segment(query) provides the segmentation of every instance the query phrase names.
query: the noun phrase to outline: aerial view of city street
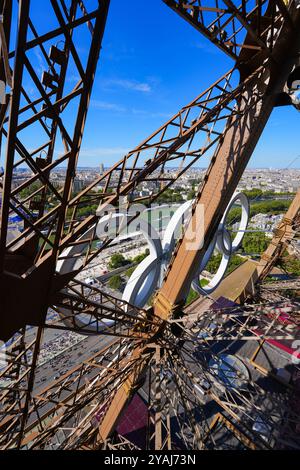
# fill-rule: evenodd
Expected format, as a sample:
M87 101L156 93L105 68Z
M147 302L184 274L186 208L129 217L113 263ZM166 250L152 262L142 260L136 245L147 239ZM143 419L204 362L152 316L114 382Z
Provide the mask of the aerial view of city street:
M102 451L105 464L196 465L197 451L281 450L300 450L300 157L298 148L300 96L300 0L134 0L125 3L120 0L6 0L0 3L0 88L1 99L0 192L0 451L63 450Z

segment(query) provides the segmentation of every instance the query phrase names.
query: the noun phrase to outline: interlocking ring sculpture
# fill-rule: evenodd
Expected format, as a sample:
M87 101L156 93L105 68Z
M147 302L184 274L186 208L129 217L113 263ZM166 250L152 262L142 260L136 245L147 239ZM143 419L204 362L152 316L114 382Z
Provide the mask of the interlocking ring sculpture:
M223 279L232 255L240 248L248 224L250 211L248 198L242 193L237 193L231 200L226 210L216 233L200 264L196 279L192 282L192 288L199 294L206 295L213 292ZM156 243L154 248L151 241L143 229L143 232L148 242L150 250L149 256L139 265L130 278L123 293L123 300L131 304L142 308L150 298L157 287L159 287L158 280L162 280L164 271L167 267L174 249L176 240L182 228L182 222L189 219L187 216L191 209L194 201L188 201L177 210L171 219L165 231L162 243ZM222 255L222 260L216 273L210 281L208 285L204 287L200 286L199 280L213 254L216 248ZM226 223L229 213L232 208L239 200L242 211L240 223L234 240L232 240L229 232L226 227ZM159 238L156 242L160 242Z
M152 225L142 219L138 218L138 233L143 235L147 242L150 254L137 266L127 283L122 298L126 303L140 307L144 307L154 293L160 286L174 250L177 240L184 229L193 205L193 201L188 201L177 209L167 226L162 240ZM248 198L242 193L237 193L232 198L226 210L219 226L208 248L203 257L191 287L198 293L202 295L207 295L213 292L223 279L232 255L240 248L248 224L250 211ZM120 212L106 215L99 220L97 227L93 227L82 236L83 240L88 238L91 232L96 230L98 238L118 239L124 231L128 234L128 228L133 215ZM60 273L70 272L75 266L74 255L79 255L84 249L84 244L80 244L66 250L62 254L61 261L58 262L57 269ZM222 254L222 258L219 267L206 287L199 285L204 271L215 250ZM241 206L241 219L233 241L226 226L226 222L230 211L238 201Z
M223 279L229 264L231 256L238 251L241 245L248 225L250 214L250 208L248 199L246 195L242 193L238 193L233 196L226 210L216 233L200 264L199 270L196 278L192 284L192 288L198 293L203 295L210 294L214 291ZM223 255L218 270L210 281L205 287L200 287L199 278L201 279L201 274L205 269L215 249ZM230 211L237 201L240 201L242 211L240 223L237 233L233 241L229 232L226 227L226 221Z

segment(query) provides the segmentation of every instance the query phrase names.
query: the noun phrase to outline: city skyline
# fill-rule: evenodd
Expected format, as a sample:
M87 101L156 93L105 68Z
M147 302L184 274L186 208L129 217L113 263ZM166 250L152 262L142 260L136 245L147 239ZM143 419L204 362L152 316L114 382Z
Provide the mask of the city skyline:
M173 12L160 0L152 0L151 5L143 5L144 21L140 24L136 19L136 12L140 7L139 0L132 0L129 5L125 2L111 2L101 53L101 59L98 67L79 159L79 166L96 167L101 163L110 167L166 122L183 107L209 86L222 74L231 69L234 64L232 60ZM274 110L269 121L249 163L249 168L285 168L297 157L297 111L292 107L281 107ZM31 56L32 65L39 71L43 69L43 60L39 53ZM46 6L42 6L35 0L33 14L37 19L41 14L46 14ZM36 137L33 132L26 135L28 148L34 148ZM74 65L74 74L69 79L68 85L74 86L79 77ZM31 98L35 98L37 91L32 84L27 84ZM83 37L81 53L87 58L87 45ZM66 113L66 118L72 122L72 107ZM62 144L55 152L56 158L63 150ZM294 163L294 168L300 168L300 157ZM2 155L0 166L4 166L4 155ZM208 163L208 158L205 158L204 168Z

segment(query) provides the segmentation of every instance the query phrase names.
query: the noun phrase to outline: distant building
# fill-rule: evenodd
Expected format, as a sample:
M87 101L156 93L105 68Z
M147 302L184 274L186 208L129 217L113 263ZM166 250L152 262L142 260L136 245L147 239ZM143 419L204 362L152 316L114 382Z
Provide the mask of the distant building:
M103 175L105 172L104 164L100 164L100 175Z
M87 182L85 180L77 178L75 178L74 181L73 187L73 191L77 193L81 191L87 186Z

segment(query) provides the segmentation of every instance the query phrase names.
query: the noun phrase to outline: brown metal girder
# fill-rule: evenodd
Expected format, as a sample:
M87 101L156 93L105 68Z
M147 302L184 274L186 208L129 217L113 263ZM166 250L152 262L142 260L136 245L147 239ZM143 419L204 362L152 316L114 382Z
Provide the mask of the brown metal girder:
M181 112L172 117L167 123L162 125L159 129L144 141L140 145L130 152L128 153L128 157L131 156L145 148L148 141L150 141L154 136L158 135L169 125L173 125L173 121L180 116L180 113L191 108L201 97L206 95L208 91L223 79L225 79L228 74L227 72L226 74L214 83L210 88L206 90L202 93L194 100L188 105L182 108ZM85 195L94 188L94 186L98 184L102 181L108 181L113 171L123 170L119 167L124 164L124 158L114 165L111 169L101 176L82 191L79 195L72 199L69 203L69 207L75 206L80 200ZM131 169L133 174L134 171L141 172L142 178L146 168L139 168L135 167ZM149 169L150 172L154 171L156 167L152 165ZM138 175L133 180L131 177L130 181L134 182L138 181ZM195 127L192 127L191 133L195 131ZM160 142L155 145L160 147ZM230 95L233 100L234 95L230 94ZM112 199L110 199L107 203L110 203ZM191 130L187 126L186 129ZM119 194L122 195L123 191ZM165 149L166 152L169 149ZM102 195L103 197L106 195Z
M99 322L99 330L93 334L106 335L112 335L126 337L131 336L133 338L146 338L150 335L151 329L156 330L160 325L162 321L154 319L148 319L145 311L132 307L132 312L125 312L121 307L125 304L116 298L102 298L99 302L92 299L84 299L83 294L76 292L63 292L56 297L54 310L62 317L64 323L62 327L60 324L46 324L45 327L52 328L73 330L83 334L85 332L90 333L88 326L77 320L76 316L83 313L93 317L93 324ZM103 325L102 320L114 320L114 325L103 330Z
M67 142L71 150L73 150L73 141L66 129L59 115L49 99L47 94L44 89L32 65L26 55L24 53L24 62L25 66L40 94L43 98L49 110L55 119L59 127L62 134L62 138Z
M79 6L83 14L83 15L87 15L87 11L84 4L82 0L79 0ZM92 35L94 31L94 28L90 20L89 22L88 20L87 25L89 30Z
M27 51L45 42L49 41L54 38L63 34L63 28L59 27L59 28L42 35L37 38L27 42L24 48L24 51ZM98 12L98 8L87 15L77 19L74 21L66 24L66 28L70 30L75 28L86 23L87 21L95 19ZM11 60L15 55L15 51L9 53L9 57Z
M239 430L233 422L227 417L223 414L221 412L216 415L215 416L210 426L210 432L213 432L218 424L222 424L223 425L231 432L235 435L235 437L247 447L252 450L256 450L258 449L257 444L248 437L243 431ZM207 441L209 437L209 433L205 439L205 443Z
M286 214L274 233L273 239L270 244L266 250L263 254L257 268L258 276L259 276L258 281L263 281L270 272L272 268L282 253L283 250L287 243L295 236L295 232L292 226L294 221L296 220L300 213L300 189L299 189L288 210Z
M18 125L17 132L20 132L31 124L37 121L41 121L41 118L45 117L48 111L48 108L45 108L40 111L36 111L34 115L29 118L25 121ZM82 93L82 89L78 89L74 90L66 96L58 98L51 106L51 109L55 110L55 111L60 108L63 104L68 104L70 100L74 98ZM24 109L20 110L20 113L27 110L29 108L33 105L29 105L24 108ZM45 98L41 98L37 101L39 102L43 102ZM50 92L49 97L53 95L54 94ZM50 138L50 134L49 132L49 136Z
M149 360L150 359L142 361L139 365L134 367L132 372L129 376L126 381L117 391L99 427L99 435L100 443L104 443L111 434L118 424L124 409L131 399L134 388L136 384L145 371L146 371ZM141 356L143 348L137 346L131 354L132 360L138 360ZM152 354L155 355L155 349Z
M53 148L53 142L54 142L52 138L52 150ZM47 184L51 187L53 186L49 183ZM79 91L75 91L75 96L78 92ZM46 182L44 177L44 179L44 183L47 183L47 179ZM57 196L60 198L59 194L57 192ZM51 147L49 147L49 152L51 149ZM39 117L38 115L36 118L35 116L35 119ZM17 130L19 130L23 127L21 127ZM67 100L69 99L67 96ZM41 44L40 47L42 47ZM24 127L24 122L23 125ZM61 84L62 86L62 83ZM43 177L43 174L42 175Z
M209 7L195 7L201 11L213 11L221 13L220 19L223 17L225 12L233 14L222 25L222 29L226 28L227 24L232 23L237 17L239 22L239 28L230 38L226 39L236 47L234 48L240 47L241 51L245 48L252 47L253 42L259 46L260 50L264 50L269 57L271 57L271 53L268 49L266 44L261 39L247 20L247 18L253 16L253 14L257 9L257 5L244 17L239 8L234 5L232 1L228 0L224 0L224 2L228 8L227 10ZM224 52L236 61L240 61L242 54L238 55L228 48L228 44L216 38L216 33L210 32L208 28L212 25L208 25L202 24L202 18L199 22L191 15L186 13L183 9L194 6L189 3L181 5L174 0L163 0L166 4L198 30L206 37ZM243 27L248 33L244 42L244 44L238 44L231 39L236 37L235 36ZM217 19L213 22L216 23Z
M42 42L39 46L41 52L52 74L55 75L55 69L49 57L43 44ZM29 19L29 27L35 39L38 39L39 37L39 36L30 18Z
M8 45L10 41L11 26L12 8L12 2L5 1L4 3L2 0L1 5L1 13L3 16L3 31L2 33L4 34L5 40L6 45ZM7 64L5 65L3 58L1 58L0 63L0 79L4 81L6 84L8 70L6 70L7 66ZM1 107L2 109L2 104Z
M53 245L54 254L58 251L61 232L65 219L65 211L67 207L79 151L93 82L97 63L100 51L101 43L109 5L109 0L105 0L99 5L98 14L96 21L86 72L86 79L82 91L77 120L72 141L65 133L65 135L76 151L72 154L71 152L55 162L47 165L38 174L31 178L30 183L42 176L46 185L52 186L46 176L50 174L50 169L58 165L61 160L68 159L68 167L65 187L62 196L58 195L61 200L61 205L52 210L30 226L32 231L41 224L42 220L47 220L57 213L56 238ZM46 291L50 294L51 286L51 282L49 282L55 271L55 257L45 259L45 267L41 267L40 273L40 277L33 276L33 272L29 270L30 275L28 279L23 279L23 287L19 286L20 292L23 292L26 285L29 289L30 278L36 277L34 283L38 278L41 280L42 272L44 277L43 287L41 291L43 295L38 294L34 297L39 298L44 307L40 307L36 304L34 317L39 311L40 323L44 317L47 306L47 298ZM22 43L22 53L18 54L17 59L23 68L25 62L27 68L48 106L53 108L44 91L31 65L25 55L23 55L24 47ZM37 233L41 235L40 231L36 229L36 233L32 233L28 230L28 237L26 240L26 228L21 237L17 237L26 241L18 251L20 253L28 252L27 248L35 242ZM8 284L11 288L22 281L22 279L9 276L3 273L4 281L4 285ZM20 192L27 184L20 186L18 189L12 192L11 196ZM59 122L61 130L65 131L60 119L57 115L56 118L57 122ZM33 314L31 306L31 312L28 322L31 323ZM7 177L7 189L12 182ZM14 112L14 117L17 123L18 112ZM6 237L3 236L1 242L6 243ZM10 256L8 252L7 261L13 266L10 262ZM14 240L12 245L16 246L18 240ZM13 156L13 142L11 142L12 152ZM8 211L9 204L4 205ZM4 196L9 194L4 190ZM2 225L4 231L8 228ZM23 40L26 41L26 33ZM33 324L36 325L36 317ZM2 334L7 335L6 330ZM27 309L23 309L24 314ZM13 310L17 310L15 306Z
M42 101L43 103L43 99L41 98L38 99L33 102L31 101L23 86L22 87L21 92L28 104L21 109L19 111L19 116L23 113L31 109L35 115L39 113L36 108L36 105L41 103ZM38 119L46 134L50 137L50 132L45 123L42 119ZM52 90L48 95L49 99L54 93ZM17 132L19 132L19 126ZM8 122L8 117L7 120Z
M35 106L39 105L40 104L44 101L42 97L40 97L31 102L31 100L27 94L23 87L22 88L22 93L26 100L28 104L23 107L19 109L19 116L30 109L33 109L34 113L40 113L36 110ZM55 96L55 92L56 91L53 90L49 91L48 96L50 99L54 94ZM50 137L50 132L48 128L46 126L48 136ZM6 123L9 119L9 117L7 117L4 122Z
M24 64L23 59L23 51L26 41L28 25L29 11L29 2L24 2L24 0L20 0L19 7L19 29L17 45L17 53L15 63L13 82L13 94L11 102L11 108L8 135L8 144L6 154L6 164L5 181L2 196L1 224L0 235L0 272L3 272L4 259L6 247L6 237L8 225L10 193L13 173L14 151L14 142L16 138L16 130L18 122L18 110L20 106L20 97L22 82Z
M287 77L293 65L293 60L288 59L282 70L282 74L276 85L271 91L266 84L264 92L262 83L260 93L268 93L261 102L247 112L238 122L238 128L232 127L225 132L224 140L219 149L215 161L209 170L207 179L204 183L197 201L197 205L202 204L205 208L204 237L204 246L199 250L190 250L188 246L190 242L184 238L178 249L172 265L161 289L161 293L174 305L180 305L185 299L190 287L191 283L195 276L201 259L207 248L212 235L218 224L245 168L273 109L276 95L283 87ZM256 90L252 88L246 92L245 98L250 100ZM196 227L193 217L189 228ZM201 226L197 226L196 232L200 234ZM159 316L159 309L155 309L155 314Z
M226 5L235 13L236 18L238 18L241 23L247 31L250 37L263 49L268 50L267 45L266 45L253 29L247 22L247 21L240 12L238 8L237 8L231 0L223 0ZM243 47L247 47L247 39L245 42ZM271 58L271 53L268 51L267 55Z
M32 171L37 172L35 173L40 179L40 180L47 184L51 189L58 199L60 199L60 196L58 192L54 186L52 185L43 172L41 168L39 168L36 162L28 152L19 139L16 136L15 141L15 146L16 150L24 160ZM18 187L10 193L12 197L16 195L20 192ZM2 130L3 134L3 135L7 135L6 131ZM13 165L13 168L15 168L15 165Z
M217 389L211 388L206 392L211 398L214 401L224 410L228 413L228 414L235 422L239 423L242 427L253 435L253 429L249 424L244 422L243 417L246 417L253 412L254 397L264 391L263 388L258 384L254 382L250 379L248 383L253 390L248 389L249 394L244 394L237 389L233 390L226 388L222 392ZM271 449L270 443L265 441L261 436L256 435L256 440L257 444L260 444L260 448L265 449ZM184 363L182 355L182 349L177 357L176 355L174 361L179 369L181 368ZM191 378L194 383L197 383L197 378L191 370L182 371ZM207 370L208 365L205 359L201 361L204 370ZM277 405L276 412L282 415L282 411L276 402L277 401L273 402Z
M101 5L100 11L96 19L91 47L86 68L86 73L83 91L81 95L78 113L74 131L73 139L74 153L69 160L68 164L61 208L58 216L56 236L54 244L55 248L53 254L55 258L59 249L59 246L65 220L66 213L71 195L72 185L80 150L86 118L90 100L92 87L94 80L102 43L107 16L110 3L110 0L104 0Z
M56 160L51 163L46 165L43 169L39 170L43 173L47 173L48 171L52 171L55 167L62 163L66 160L70 158L71 154L71 152L67 151L64 155L60 157ZM14 195L18 194L21 191L26 188L40 178L38 174L35 174L30 178L29 183L27 181L18 186L17 188L11 191L11 194ZM38 223L41 221L39 219Z
M1 277L1 284L3 291L1 298L0 335L1 340L6 341L13 336L13 334L27 324L34 326L40 326L44 324L48 306L44 304L48 294L48 287L52 280L52 275L53 263L50 258L42 267L40 271L34 271L29 279L16 276L12 276L4 271ZM20 256L20 259L14 260L18 267L23 260ZM24 301L30 295L30 302ZM26 263L26 258L23 262Z
M154 304L154 314L163 319L167 318L177 306L180 311L190 288L191 282L195 277L201 258L207 249L213 233L217 226L226 208L242 174L248 162L273 109L277 93L283 88L285 81L293 66L293 60L288 59L290 51L288 44L282 58L282 71L280 78L276 80L271 75L269 83L265 84L262 78L257 84L260 88L259 92L265 95L262 102L257 102L254 108L250 108L240 120L236 130L233 125L225 133L224 140L218 149L216 157L208 172L207 178L197 199L197 204L203 204L206 209L204 228L204 247L199 250L188 250L187 245L191 242L184 237L172 260L170 268ZM110 435L127 403L129 398L125 390L119 389L108 410L105 419L105 425L99 428L100 439L103 441ZM245 90L245 99L249 101L249 96L253 99L258 89L252 86ZM160 302L160 299L166 299L169 306L169 312L165 308L166 301ZM195 227L194 217L191 218L190 227ZM269 72L266 65L265 71ZM136 380L133 375L131 380ZM137 349L136 354L140 353Z
M78 364L80 365L75 366L71 369L65 374L58 379L60 380L50 383L50 385L46 385L38 394L36 397L37 398L43 399L43 395L47 395L47 393L51 390L60 386L63 387L66 378L72 378L73 374L76 372L80 372L81 368L82 368L83 364ZM115 345L121 340L117 339L114 339L110 344L106 346L96 353L91 356L88 357L84 362L84 364L88 364L86 363L93 364L94 359L98 358ZM97 366L97 363L94 365Z
M36 370L40 347L41 342L43 334L43 328L39 327L36 335L36 339L33 354L28 380L28 386L25 397L25 402L22 408L22 415L20 421L20 426L19 437L17 441L17 449L21 448L22 439L24 430L27 423L30 404L33 391Z
M203 186L197 204L202 204L205 208L204 245L200 251L189 250L188 246L192 241L183 240L177 252L171 269L168 274L167 279L161 290L165 297L169 299L172 304L176 305L183 301L188 292L191 282L194 278L201 258L207 249L207 244L216 228L225 209L239 181L239 175L243 172L251 156L252 152L269 117L273 108L274 97L270 97L265 100L262 109L259 103L250 114L243 117L240 121L239 129L232 128L227 132L217 155L215 162L210 169L207 180ZM201 228L192 221L196 234L200 233ZM256 124L256 113L260 113L260 121ZM179 285L183 292L178 295ZM248 127L250 120L251 132ZM253 90L249 90L250 97Z
M6 46L9 42L10 34L11 22L6 19L11 17L11 13L12 5L7 2L6 1L5 5L2 4L3 11L1 11L3 18L4 23L1 27L1 41L3 41L4 39ZM6 93L5 98L5 102L0 104L0 129L2 129L5 121L5 117L9 108L10 102L10 95ZM8 72L7 70L8 66L7 61L7 57L1 57L0 64L0 80L6 83L7 79ZM2 137L0 137L0 147L2 142ZM9 78L11 78L9 72Z
M65 278L63 280L61 277L59 278L56 276L53 280L53 286L54 290L64 286ZM224 102L231 100L235 95L238 91L233 92L235 93L229 93L227 94L229 95L224 98ZM88 223L88 224L92 223L93 220L96 220L96 218L91 217L86 219L83 223L84 224ZM54 214L58 209L59 208L54 208L46 217L50 216L51 218L51 214ZM77 227L78 233L83 231L83 227L81 226ZM223 104L224 103L221 103L220 108L220 110ZM201 124L201 120L198 124L200 126ZM198 125L196 124L193 126L195 127ZM215 108L213 112L217 112L215 110ZM142 173L142 174L146 171L143 171ZM39 224L40 221L36 223ZM38 261L37 266L39 263ZM32 275L32 274L33 273L29 274Z
M219 48L235 61L238 59L238 55L232 52L219 41L218 40L213 38L213 35L209 33L206 27L195 20L191 15L187 15L185 11L184 10L182 11L180 7L178 9L176 1L172 0L163 0L165 4L174 10L174 11L180 15L183 19L187 21L194 27L198 30L207 38L211 41Z
M217 18L209 25L202 24L203 18L197 22L191 15L184 12L175 0L162 0L176 12L196 28L225 53L233 58L237 62L237 66L241 73L241 80L243 80L262 63L264 59L268 57L276 62L276 57L263 41L260 44L260 51L257 51L255 45L260 39L254 27L251 23L252 17L256 18L255 14L258 10L258 5L256 4L251 11L243 15L238 8L234 6L232 1L228 0L228 4L232 4L234 8L229 7L230 12L234 10L231 19L226 21L222 27L226 29L227 23L234 21L236 9L239 13L239 27L232 35L228 37L224 43L218 39L215 39L214 34L209 31L209 27L213 24L217 22ZM268 24L268 28L273 28L276 22L281 18L279 14L274 18L270 13L274 12L274 4L282 4L282 0L273 0L269 2L267 11L264 16L258 16L258 32L261 37L266 36L267 32L266 28L260 31L261 24ZM288 12L284 4L280 9L282 19L286 19L286 25L291 29L296 27L288 20L292 17ZM243 44L236 44L235 38L243 27L246 31L246 36ZM241 47L239 55L236 54L225 45L232 43L235 49ZM222 13L221 18L223 17L224 13Z
M65 246L69 246L74 242L72 241L78 239L78 234L83 233L86 229L92 225L97 222L98 218L96 215L91 215L81 222L67 235L61 240L60 246L60 250L63 250ZM120 195L127 194L133 188L136 183L136 181L129 183L125 188L120 191ZM104 205L113 204L118 200L118 196L106 197L102 195L103 199L107 199ZM43 263L46 259L53 255L50 251L46 254L36 263L36 267ZM50 217L56 212L60 211L60 206L53 209L47 214L43 218L45 220ZM11 243L11 245L16 244L19 238L24 238L24 231L18 238ZM42 219L33 224L37 226L42 223ZM164 188L165 190L171 183ZM29 234L30 237L35 234ZM159 161L156 165L160 165ZM146 198L142 198L139 200L143 200ZM193 165L191 163L189 166ZM181 172L184 173L184 171Z
M292 28L295 28L295 25L292 18L290 14L287 6L283 0L275 0L276 3L281 13L284 17L287 22L289 23Z
M51 0L51 3L61 28L62 28L68 48L69 48L78 71L82 80L85 81L85 74L80 60L76 50L73 43L72 38L66 23L64 21L63 16L59 7L57 0ZM76 12L74 6L75 6L77 10L78 3L72 5L74 10L73 15L71 11L72 18L70 18L70 22L74 21L76 16Z
M223 109L225 104L232 101L235 97L239 95L240 87L225 96L223 101L205 114L202 118L190 127L188 131L178 138L174 139L174 143L166 150L160 153L158 157L150 162L147 167L143 168L142 171L135 175L134 178L121 188L119 194L113 195L105 201L105 204L113 204L118 201L119 196L128 194L146 175L151 173L157 169L166 159L171 154L184 144L189 138L216 114L219 110ZM94 223L96 222L97 218L96 216L89 216L69 233L66 237L61 240L60 249L64 249L69 243L78 238L78 234L83 232ZM80 194L70 201L69 205L72 206L85 194L99 181L105 180L113 170L117 168L125 162L122 159L120 162L116 163L112 169L93 183ZM52 252L50 252L44 256L47 257L52 256ZM250 76L249 81L253 81L254 77ZM138 149L138 148L131 152L133 155ZM38 263L38 264L43 262L42 258ZM161 129L165 129L163 125ZM101 208L105 208L104 204ZM158 130L154 135L158 133Z
M136 361L142 362L141 361L130 358L121 356L123 357L117 361L118 369L114 369L114 373L109 376L99 377L97 382L88 394L82 395L82 394L78 397L74 397L73 406L58 416L53 418L50 427L47 423L47 428L44 432L39 434L39 436L33 436L33 439L38 438L31 446L30 449L34 449L40 444L45 441L45 439L56 431L58 427L72 417L76 412L81 410L90 403L93 399L97 398L99 401L99 394L105 394L107 387L113 383L118 377L122 377L123 381L127 381L130 380L131 374L131 370L137 367ZM94 366L93 362L83 363L88 368L93 368ZM61 407L59 402L52 412ZM32 439L29 435L27 441ZM111 391L111 395L113 395L113 391ZM105 397L106 399L110 397ZM98 369L97 364L96 367Z
M84 363L74 367L67 373L61 376L59 380L47 386L34 396L34 402L28 411L28 415L34 414L38 410L38 406L48 402L52 403L54 405L47 411L42 413L37 419L26 426L22 433L22 445L25 445L38 436L33 430L42 422L62 407L67 405L70 400L76 401L78 394L83 390L86 385L85 381L82 385L80 385L81 381L84 377L82 374L84 367L97 368L98 364L93 361L112 348L120 340L115 340L94 355L89 357ZM67 389L69 385L77 381L78 382L75 390L72 391L68 396L61 400L59 400L60 395L63 390ZM14 415L8 415L8 416L0 421L1 431L7 420L8 421L15 418ZM58 396L56 402L54 396ZM15 438L11 444L15 442L16 438ZM77 374L75 378L73 374ZM66 382L67 378L70 382ZM55 416L52 421L55 421ZM28 375L29 370L27 372Z
M58 87L55 99L56 103L63 100L63 95L67 74L69 64L70 54L70 47L64 46L64 60L60 67L60 72L58 80ZM54 153L56 142L57 133L59 128L59 123L52 117L51 136L51 143L48 149L46 161L48 163L53 161ZM77 96L77 93L82 91L77 87L64 98L65 100L59 108L61 113L66 105L68 105L70 100ZM42 193L41 204L38 216L41 217L45 211L45 208L47 196L47 187L45 186ZM74 20L76 16L77 3L72 3L70 11L70 21ZM52 184L50 182L50 171L46 175L49 182L48 187L52 187ZM73 29L69 33L70 41L72 44ZM36 256L38 257L41 251L38 251ZM65 148L67 151L67 146L65 142L64 143ZM59 194L58 199L61 200L60 196ZM43 48L42 44L40 47Z

